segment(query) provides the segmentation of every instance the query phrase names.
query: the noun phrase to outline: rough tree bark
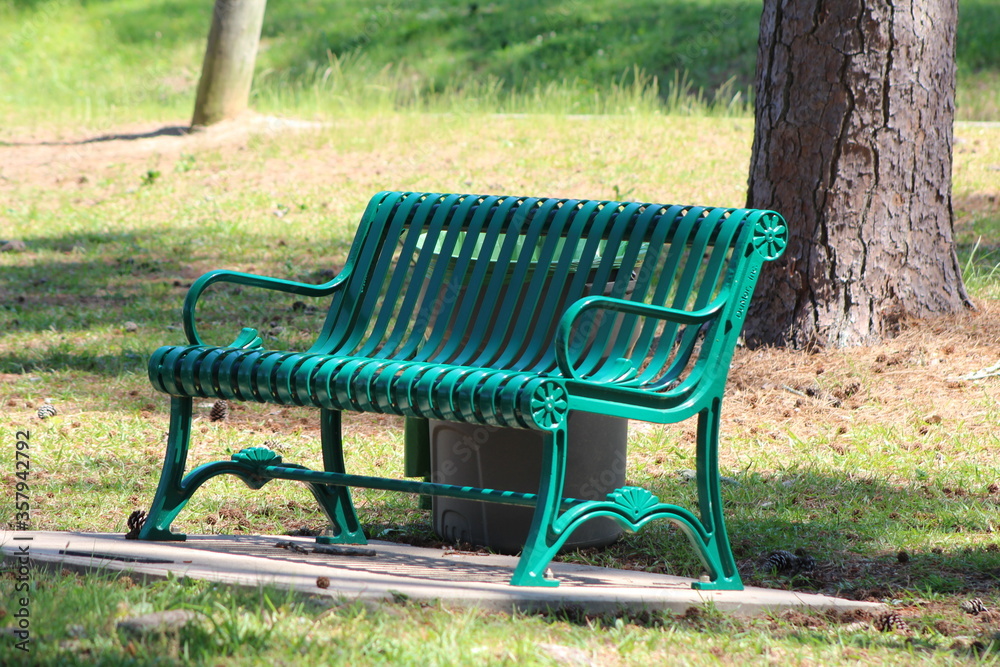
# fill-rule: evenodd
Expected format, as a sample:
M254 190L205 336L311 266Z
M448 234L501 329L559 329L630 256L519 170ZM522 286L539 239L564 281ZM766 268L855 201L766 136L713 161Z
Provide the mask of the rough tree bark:
M192 121L194 127L210 125L223 120L236 117L247 109L255 62L265 12L266 0L216 0L196 100Z
M747 341L752 344L847 346L873 343L896 332L903 317L925 317L971 307L954 250L951 190L957 0L765 0L761 23L757 79L756 124L748 192L749 206L775 209L787 217L791 238L783 259L762 275L747 323Z

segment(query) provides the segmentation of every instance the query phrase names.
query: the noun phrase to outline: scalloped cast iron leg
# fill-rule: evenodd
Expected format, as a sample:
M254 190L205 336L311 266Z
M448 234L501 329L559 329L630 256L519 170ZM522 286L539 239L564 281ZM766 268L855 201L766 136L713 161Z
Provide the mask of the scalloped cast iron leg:
M186 539L186 534L170 532L170 525L189 499L192 491L185 492L182 483L190 439L192 416L192 397L172 397L168 440L164 463L156 492L152 505L138 539L154 541L182 541Z
M697 481L701 521L709 535L707 543L699 546L709 571L710 582L694 582L693 587L702 590L743 590L743 586L729 542L723 513L718 466L718 454L721 400L715 399L711 406L698 414L697 445Z
M331 523L331 534L318 536L315 542L325 544L367 544L366 538L358 520L352 501L349 487L309 483L310 489ZM342 443L341 411L321 409L321 434L324 468L326 472L346 473Z
M565 423L556 430L548 433L544 437L543 453L538 496L530 531L510 584L516 586L555 587L559 585L558 579L547 579L544 575L547 566L567 536L556 536L553 527L561 506L566 466L567 437Z

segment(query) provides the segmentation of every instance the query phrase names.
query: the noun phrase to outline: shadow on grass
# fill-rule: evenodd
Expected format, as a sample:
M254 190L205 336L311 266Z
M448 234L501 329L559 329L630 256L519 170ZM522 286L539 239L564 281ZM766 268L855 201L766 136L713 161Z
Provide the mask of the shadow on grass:
M165 227L142 233L73 233L33 240L22 261L6 266L0 276L0 372L18 372L72 370L111 375L144 367L146 356L161 345L185 342L181 326L181 307L190 284L205 270L232 267L232 262L220 258L226 247L217 243L196 242L201 229L179 234ZM269 346L297 345L318 335L324 309L293 309L294 298L250 289L244 291L213 286L199 303L199 323L208 342L228 344L244 325L277 332L266 338ZM284 275L288 271L274 271L282 277L318 282L330 279L328 271ZM206 238L215 239L215 232L204 232ZM288 252L300 251L292 243Z

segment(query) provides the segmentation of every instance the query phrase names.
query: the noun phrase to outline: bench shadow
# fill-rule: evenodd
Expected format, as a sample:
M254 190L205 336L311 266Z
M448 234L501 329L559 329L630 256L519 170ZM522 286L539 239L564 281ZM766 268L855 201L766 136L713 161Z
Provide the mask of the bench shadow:
M771 516L760 516L760 498L774 491L747 484L747 500L726 499L727 525L744 584L870 601L911 596L960 595L991 595L1000 580L1000 538L994 537L988 518L1000 503L996 493L985 492L950 495L939 488L911 489L876 483L854 483L846 473L811 475L812 483L784 497ZM637 533L628 533L610 546L571 551L556 557L554 561L697 578L701 567L685 536L662 520ZM230 535L223 539L206 535L178 545L281 560L337 560L352 568L365 569L373 562L395 562L381 554L376 558L295 554L253 535L233 535L230 526L214 523L211 531ZM427 515L410 509L389 534L383 509L391 513L405 494L391 494L396 497L359 511L359 518L368 537L424 548L443 549L451 544L444 539L432 539ZM792 573L764 569L764 558L776 550L801 550L816 560L813 569ZM820 490L840 486L843 492L825 495L828 502L808 520L795 519L794 493L824 496ZM916 530L936 535L930 543L944 545L904 549L897 545L911 539ZM682 492L674 493L655 483L651 488L664 501L691 505ZM206 528L197 524L198 517L188 510L178 516L187 532L197 535ZM865 513L830 511L858 506L857 492L874 493ZM235 504L252 503L256 492L242 487L225 502ZM422 560L418 578L438 579L443 575L432 571L438 558ZM125 457L117 461L138 478L148 473L137 452L134 467ZM958 533L986 537L975 544L947 538ZM893 519L897 525L885 525L891 509L909 509L906 515ZM318 507L309 526L317 531L326 525ZM494 568L469 563L470 573L495 572ZM91 488L84 481L67 481L66 490ZM273 488L297 489L297 482L274 483ZM465 551L478 548L470 544L450 545ZM288 534L302 535L301 528Z
M724 509L730 539L744 584L871 601L915 595L991 595L1000 580L1000 543L991 520L1000 507L999 475L984 476L981 489L960 489L929 481L904 486L842 473L798 471L797 483L789 488L766 476L750 475L740 479L740 487L723 487ZM555 559L579 564L602 565L697 578L702 567L684 534L662 520L637 533L627 533L608 547L582 549ZM695 508L694 485L661 479L635 481L638 486L648 486L662 501ZM815 567L801 572L776 572L765 567L766 557L778 550L801 553L815 559ZM427 545L427 523L417 519L401 525L390 539L419 546ZM913 535L933 535L929 546L912 549Z
M381 551L376 556L356 555L341 555L317 553L300 553L275 546L275 541L253 536L228 537L224 539L200 537L174 545L178 547L258 558L277 562L274 567L280 570L281 564L287 562L328 567L349 572L384 574L397 578L421 581L494 583L506 585L509 581L512 568L478 563L467 560L456 560L443 555L426 554L404 554ZM586 586L600 586L608 584L599 578L576 575L560 574L560 581L573 585ZM314 546L310 543L303 543L303 547L308 550ZM369 546L364 550L374 550Z

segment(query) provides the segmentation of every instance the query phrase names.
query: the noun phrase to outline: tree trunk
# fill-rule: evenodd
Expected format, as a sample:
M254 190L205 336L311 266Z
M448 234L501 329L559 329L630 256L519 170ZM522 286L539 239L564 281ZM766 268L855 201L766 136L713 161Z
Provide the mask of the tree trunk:
M237 116L247 109L250 90L266 4L266 0L216 0L191 126L204 126Z
M756 125L748 193L749 206L778 210L788 219L791 240L784 256L763 274L748 317L746 335L749 344L844 346L870 344L896 332L904 318L947 313L970 307L954 248L951 191L957 0L765 0L761 23L757 78Z

